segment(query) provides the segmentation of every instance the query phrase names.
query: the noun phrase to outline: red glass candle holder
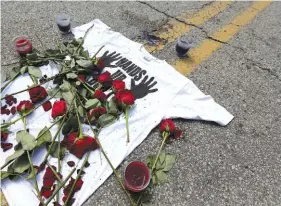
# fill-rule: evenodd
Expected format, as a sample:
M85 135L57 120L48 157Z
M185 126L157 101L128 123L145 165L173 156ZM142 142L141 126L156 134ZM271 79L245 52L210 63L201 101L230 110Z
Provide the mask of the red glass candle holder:
M125 187L129 190L133 192L140 192L144 190L149 184L150 180L150 173L149 168L142 162L138 161L134 161L130 163L129 163L125 169L124 174L124 181Z
M32 45L28 38L25 36L19 36L14 39L15 48L17 52L21 55L26 55L27 53L31 53L32 51Z

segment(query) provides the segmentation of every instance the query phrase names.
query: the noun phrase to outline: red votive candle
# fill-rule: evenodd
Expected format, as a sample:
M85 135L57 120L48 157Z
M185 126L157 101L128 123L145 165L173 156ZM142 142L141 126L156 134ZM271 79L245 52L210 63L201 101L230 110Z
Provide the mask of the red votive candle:
M138 192L142 191L149 185L150 179L150 172L148 167L142 162L138 161L134 161L134 162L129 163L125 169L124 174L124 179L125 187L129 190L133 192Z
M20 37L16 37L14 40L16 51L21 55L26 55L27 53L31 53L32 51L32 45L28 38L24 36L18 36Z

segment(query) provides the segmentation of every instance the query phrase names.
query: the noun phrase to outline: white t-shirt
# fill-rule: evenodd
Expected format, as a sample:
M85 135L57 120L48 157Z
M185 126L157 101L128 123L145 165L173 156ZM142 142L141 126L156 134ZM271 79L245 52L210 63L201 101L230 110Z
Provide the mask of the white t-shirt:
M83 45L85 49L89 51L90 56L94 55L100 47L104 45L104 47L97 56L101 56L107 51L110 53L115 52L119 54L121 58L110 63L119 67L111 68L106 67L105 70L110 72L114 79L124 79L127 88L131 88L131 84L137 93L137 98L134 108L130 110L129 115L130 143L126 144L126 138L125 119L123 115L113 124L103 129L99 136L100 141L115 168L144 140L152 129L159 124L162 119L167 118L181 118L199 120L213 121L223 126L227 125L233 118L233 116L213 100L211 96L205 95L188 79L179 73L172 67L164 61L154 57L146 51L142 45L128 39L121 34L113 31L107 26L99 20L95 20L87 24L71 29L76 38L83 37L87 29L94 23L94 27L90 30ZM82 205L85 200L112 174L112 170L98 149L91 153L89 160L90 166L84 169L86 173L83 177L84 183L80 191L75 194L74 198L76 198L74 205ZM28 181L20 179L12 181L8 179L2 182L2 189L10 206L14 205L31 206L37 206L39 202L32 191L34 187ZM45 113L41 107L27 118L28 126L30 129L30 133L36 136L43 127L51 125L52 119L49 112ZM3 95L21 90L32 84L31 80L27 75L23 75L15 80L5 91ZM77 159L73 154L67 154L63 160L62 167L63 179L72 169L66 163L71 160L77 163L79 168L83 161ZM23 128L23 123L19 121L9 129L14 132L8 136L8 142L15 142L15 133ZM33 160L35 165L40 164L46 153L46 149L42 148L34 153ZM49 77L57 73L57 70L53 64L48 64L50 65L41 67L42 72ZM1 166L4 162L6 157L13 153L13 148L5 153L1 152ZM27 92L16 95L18 101L29 99L29 94ZM88 126L84 124L83 129L85 134L93 135ZM43 171L37 177L40 189L42 185ZM50 158L50 163L57 166L57 159ZM3 117L1 118L13 119L18 117L18 114L13 117ZM57 125L51 131L53 135L56 133ZM52 83L47 83L45 87L52 87ZM76 171L73 176L75 179ZM131 83L133 78L134 84ZM60 198L64 195L61 193ZM60 139L64 139L62 135Z

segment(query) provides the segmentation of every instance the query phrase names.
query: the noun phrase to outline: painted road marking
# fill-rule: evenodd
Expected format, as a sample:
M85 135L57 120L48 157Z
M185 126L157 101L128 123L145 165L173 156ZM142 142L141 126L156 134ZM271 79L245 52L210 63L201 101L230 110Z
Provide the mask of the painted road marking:
M166 40L166 41L167 42L158 44L159 45L149 46L150 45L145 46L146 50L151 53L161 50L165 47L165 44L169 43L174 41L185 33L195 28L193 27L195 26L189 26L183 23L176 20L172 20L167 23L167 25L163 27L163 31L155 35ZM188 23L198 26L202 24L222 11L229 6L232 2L228 1L224 1L222 2L215 2L204 8L190 17L188 17L188 14L182 15L178 17L178 18L183 20Z
M254 17L266 8L272 1L267 1L265 2L256 2L252 4L249 8L238 16L233 19L229 24L220 28L214 33L210 36L221 41L226 42L230 40L243 26L247 25L250 21L254 19ZM205 39L199 47L191 49L189 52L189 58L184 59L176 61L174 65L173 65L175 69L181 73L181 74L186 75L190 73L200 64L207 59L218 49L223 46L223 43L217 42L209 39Z

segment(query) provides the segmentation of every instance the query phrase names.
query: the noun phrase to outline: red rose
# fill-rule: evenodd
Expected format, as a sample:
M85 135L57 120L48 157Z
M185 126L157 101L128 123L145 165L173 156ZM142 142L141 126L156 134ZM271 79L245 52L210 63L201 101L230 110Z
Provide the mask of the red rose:
M118 104L123 105L130 105L134 104L135 98L133 94L130 90L124 89L125 90L120 90L115 94L115 98L116 98Z
M112 84L113 89L116 91L125 89L125 82L121 80L114 80Z
M1 149L2 148L4 152L12 148L13 146L13 144L11 143L3 143L2 141L1 145Z
M22 114L22 113L26 113L32 109L33 109L33 105L34 106L29 100L24 100L20 102L17 107L17 111Z
M61 101L56 101L53 105L52 111L51 115L54 120L56 117L64 115L66 113L67 107L66 102L63 100L59 100Z
M97 120L99 117L107 112L105 108L103 107L97 107L91 110L87 113L87 116L90 122L94 120Z
M107 87L111 86L112 82L111 74L107 71L99 75L98 80L99 83L106 87Z
M66 136L62 142L62 145L66 146L66 147L69 151L71 153L77 157L77 158L82 159L83 155L87 152L89 151L93 151L98 148L99 148L99 146L96 140L93 138L89 136L86 136L81 139L77 139L78 132L71 132L67 137Z
M3 141L3 142L7 140L8 136L8 133L6 132L1 132L1 141Z
M43 103L42 106L45 112L49 111L52 107L52 105L50 101L47 101Z
M93 97L96 98L101 101L105 101L107 98L106 94L101 90L97 89L94 94Z
M86 82L86 78L85 75L78 75L78 77L82 82Z
M45 99L48 95L48 94L44 87L40 86L36 86L38 87L31 88L29 91L30 98L32 102L33 103L37 103Z
M171 119L164 119L166 120L162 120L162 122L160 124L160 133L167 132L172 133L174 132L176 128L175 125Z

